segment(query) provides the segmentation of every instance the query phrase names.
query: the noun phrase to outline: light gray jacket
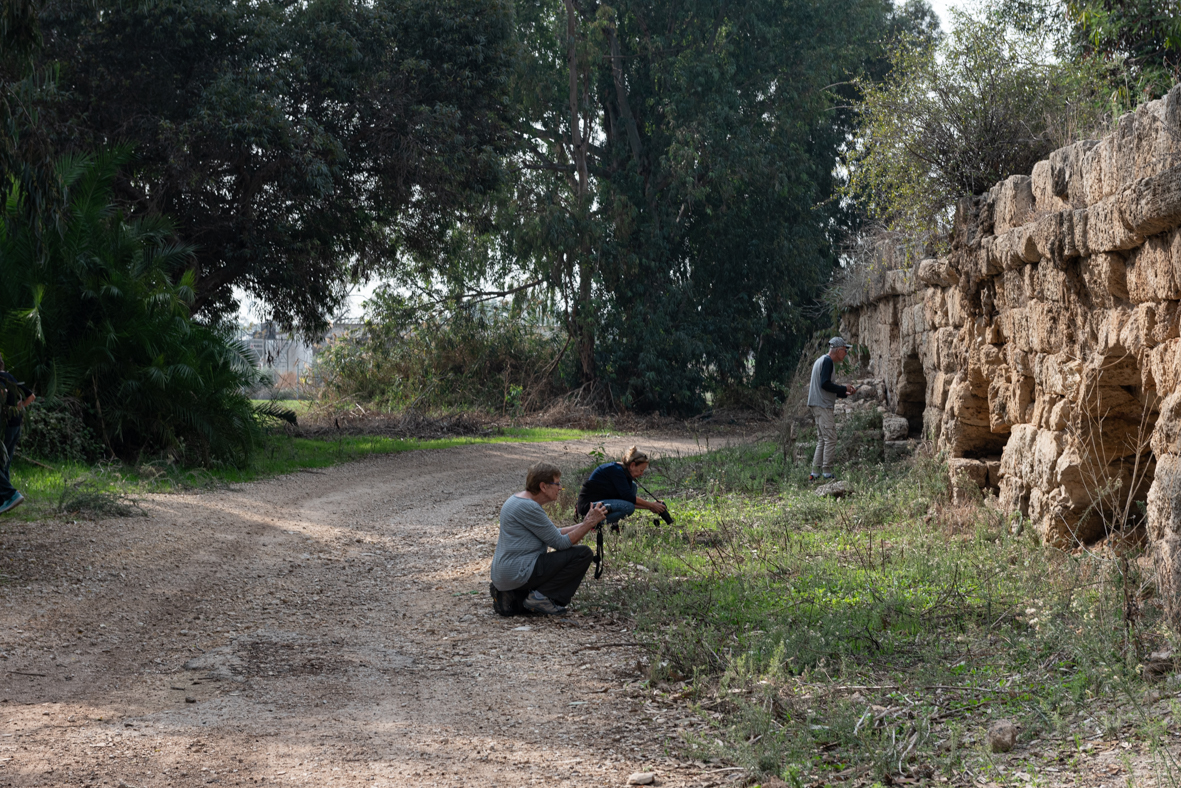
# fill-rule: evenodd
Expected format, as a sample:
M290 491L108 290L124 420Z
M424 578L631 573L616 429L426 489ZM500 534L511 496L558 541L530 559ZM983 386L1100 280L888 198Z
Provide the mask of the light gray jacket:
M549 519L541 505L530 499L513 495L504 504L500 512L500 532L491 567L491 579L496 588L502 591L512 590L522 586L529 580L538 557L546 552L548 547L558 550L569 549L572 545L570 539L559 531Z
M832 377L835 366L831 356L825 354L816 360L812 368L808 400L808 407L820 407L833 410L837 398L845 398L847 394L847 389L832 382Z

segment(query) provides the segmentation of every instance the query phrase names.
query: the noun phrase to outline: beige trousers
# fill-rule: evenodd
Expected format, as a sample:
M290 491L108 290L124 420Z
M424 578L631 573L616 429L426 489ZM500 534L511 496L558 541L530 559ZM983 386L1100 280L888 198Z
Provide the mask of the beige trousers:
M817 445L812 464L812 470L813 474L827 473L831 474L837 441L837 437L834 414L834 409L814 406L810 408L816 425L818 438Z

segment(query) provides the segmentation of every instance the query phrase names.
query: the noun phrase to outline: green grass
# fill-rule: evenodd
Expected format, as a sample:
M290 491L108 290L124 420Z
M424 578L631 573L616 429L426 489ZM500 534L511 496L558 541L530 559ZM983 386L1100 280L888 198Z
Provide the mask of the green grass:
M1156 724L1140 700L1146 687L1138 671L1149 651L1164 644L1167 634L1134 560L1090 552L1067 553L1042 547L1027 526L975 501L952 502L944 464L935 457L888 464L877 447L855 444L841 475L855 491L845 500L818 498L806 480L808 468L787 462L778 446L767 444L657 461L645 484L668 502L677 522L670 528L635 515L621 533L607 535L607 582L587 582L577 601L586 610L630 618L650 653L644 684L657 703L688 696L708 724L687 735L686 744L697 757L733 763L801 785L858 779L922 778L940 773L953 784L983 775L999 780L984 744L987 722L1002 715L1022 722L1022 742L1069 750L1077 712L1106 715L1118 737Z
M308 412L314 403L310 400L277 399L273 400L263 399L255 399L250 401L256 406L270 404L292 410L299 416L301 416Z
M188 469L165 464L147 464L136 467L119 464L82 465L70 463L33 464L18 457L13 466L13 483L27 498L27 504L7 515L5 519L31 520L60 513L67 514L75 507L88 515L135 514L134 495L199 487L214 487L260 479L304 469L323 468L371 456L488 443L530 443L581 439L595 434L578 430L541 428L504 428L497 435L423 440L372 436L343 436L331 439L298 438L282 435L271 435L257 453L250 466L243 468L228 466Z

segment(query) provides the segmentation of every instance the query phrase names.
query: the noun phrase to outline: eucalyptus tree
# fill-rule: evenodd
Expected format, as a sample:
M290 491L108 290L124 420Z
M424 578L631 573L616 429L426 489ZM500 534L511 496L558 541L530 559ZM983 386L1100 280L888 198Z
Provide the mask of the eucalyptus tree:
M699 408L706 388L773 382L781 376L814 324L810 308L834 265L834 242L853 218L835 197L837 154L849 133L849 80L880 56L896 11L884 0L626 0L610 5L589 0L520 0L516 14L523 55L514 86L521 114L511 196L500 214L510 256L527 264L526 278L543 278L557 291L583 383L606 381L605 398L620 406L685 411Z

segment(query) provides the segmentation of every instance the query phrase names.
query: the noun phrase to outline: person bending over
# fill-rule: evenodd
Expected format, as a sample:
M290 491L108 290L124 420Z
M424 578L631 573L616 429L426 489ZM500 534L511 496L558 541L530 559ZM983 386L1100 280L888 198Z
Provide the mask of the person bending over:
M659 501L651 502L637 497L637 479L644 475L649 465L649 457L634 445L625 452L621 461L603 464L597 467L582 485L576 504L576 513L583 517L597 502L602 504L609 510L605 521L613 524L634 513L637 507L659 514L665 511L665 505Z
M590 506L580 524L559 529L550 520L541 506L557 499L562 489L560 482L561 470L549 463L538 463L528 469L525 490L508 498L501 508L499 536L491 568L491 592L496 612L502 615L511 615L523 608L529 612L562 615L592 562L593 550L577 543L606 517L607 511L603 506Z

